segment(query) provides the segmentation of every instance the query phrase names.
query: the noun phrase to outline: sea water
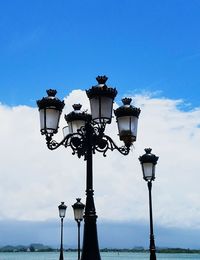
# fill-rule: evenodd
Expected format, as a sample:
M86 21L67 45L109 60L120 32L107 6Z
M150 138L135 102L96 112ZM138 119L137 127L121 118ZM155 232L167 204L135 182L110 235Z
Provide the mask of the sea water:
M18 252L14 253L0 253L0 260L58 260L59 258L59 253L57 252L49 252L45 253L33 252L23 252L21 253ZM147 253L137 253L119 252L121 253L115 252L102 252L101 255L101 260L149 260L149 254ZM200 254L167 254L157 253L157 260L167 259L172 260L189 259L196 260L200 260ZM77 253L75 252L65 252L64 255L64 259L67 260L77 260Z

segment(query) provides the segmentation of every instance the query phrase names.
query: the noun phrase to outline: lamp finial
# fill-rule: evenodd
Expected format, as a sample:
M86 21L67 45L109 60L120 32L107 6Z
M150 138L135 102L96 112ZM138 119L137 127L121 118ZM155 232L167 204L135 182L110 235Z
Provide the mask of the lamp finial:
M55 97L56 93L57 95L57 90L51 89L50 89L46 91L49 97Z
M99 84L105 84L108 78L108 77L104 75L105 76L97 76L96 79Z
M152 150L151 148L146 148L144 149L146 153L146 154L150 154Z

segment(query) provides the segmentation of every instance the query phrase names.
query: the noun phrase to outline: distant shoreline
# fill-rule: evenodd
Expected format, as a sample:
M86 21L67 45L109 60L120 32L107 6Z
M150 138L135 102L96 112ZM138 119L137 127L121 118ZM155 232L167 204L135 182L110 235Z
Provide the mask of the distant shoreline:
M177 248L157 248L156 251L158 253L170 253L168 254L173 253L171 254L175 253L179 253L200 254L200 249L193 249ZM141 249L143 248L140 249L135 248L131 249L102 249L99 251L104 252L129 252L140 253L144 253L149 252L149 249L143 249L145 248Z
M0 247L0 253L9 252L58 252L60 248L55 248L41 244L31 244L28 246L21 245L17 246L12 246L8 245L3 247ZM171 254L175 253L194 254L200 254L200 249L178 248L157 248L156 252L159 253L164 253ZM102 252L113 252L120 253L124 252L131 253L146 253L150 250L142 247L135 247L133 248L121 248L123 249L115 248L103 248L99 250ZM63 250L66 252L75 252L78 250L74 248L68 248Z

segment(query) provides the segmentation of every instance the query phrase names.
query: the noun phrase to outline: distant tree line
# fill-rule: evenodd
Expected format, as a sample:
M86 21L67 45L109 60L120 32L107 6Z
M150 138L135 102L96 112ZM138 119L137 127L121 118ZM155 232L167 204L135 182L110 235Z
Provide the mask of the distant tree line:
M56 249L49 246L46 246L42 244L30 244L29 246L25 246L21 245L17 246L13 246L7 245L9 246L0 247L0 252L52 252L59 251L59 249ZM200 248L199 250L195 249L175 248L157 248L157 253L187 253L191 254L193 253L200 254ZM139 252L143 253L144 252L148 252L149 250L142 247L136 247L132 248L125 248L121 249L117 248L104 248L99 251L104 252L118 252L116 253L125 252ZM69 249L64 249L64 251L69 252L75 252L78 250L73 248L67 248Z
M42 244L31 244L28 246L20 245L16 246L12 246L8 245L3 247L0 247L0 252L47 252L54 251L54 249L48 246L46 246Z

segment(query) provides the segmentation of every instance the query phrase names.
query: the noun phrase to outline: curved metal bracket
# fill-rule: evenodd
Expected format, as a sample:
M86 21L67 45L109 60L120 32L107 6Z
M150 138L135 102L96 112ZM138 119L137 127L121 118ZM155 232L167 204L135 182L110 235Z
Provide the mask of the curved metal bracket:
M85 127L80 128L77 133L69 134L65 136L61 142L58 142L52 139L53 135L46 135L46 141L48 149L53 150L54 150L63 145L67 148L67 147L71 147L73 155L78 154L76 155L80 158L82 156L86 156L87 146L86 131ZM102 128L92 126L92 130L90 134L91 134L92 139L92 149L94 154L96 150L97 151L103 153L104 158L105 157L108 150L112 151L116 149L119 152L124 155L128 155L130 151L130 147L128 146L124 146L118 147L112 139L112 138L108 136L103 133Z
M113 151L114 150L116 149L119 152L124 155L128 155L130 151L130 147L125 146L119 147L115 144L111 137L107 136L108 135L103 135L103 136L100 140L99 139L95 145L95 150L99 151L97 152L102 152L104 157L106 156L106 152L109 150Z

